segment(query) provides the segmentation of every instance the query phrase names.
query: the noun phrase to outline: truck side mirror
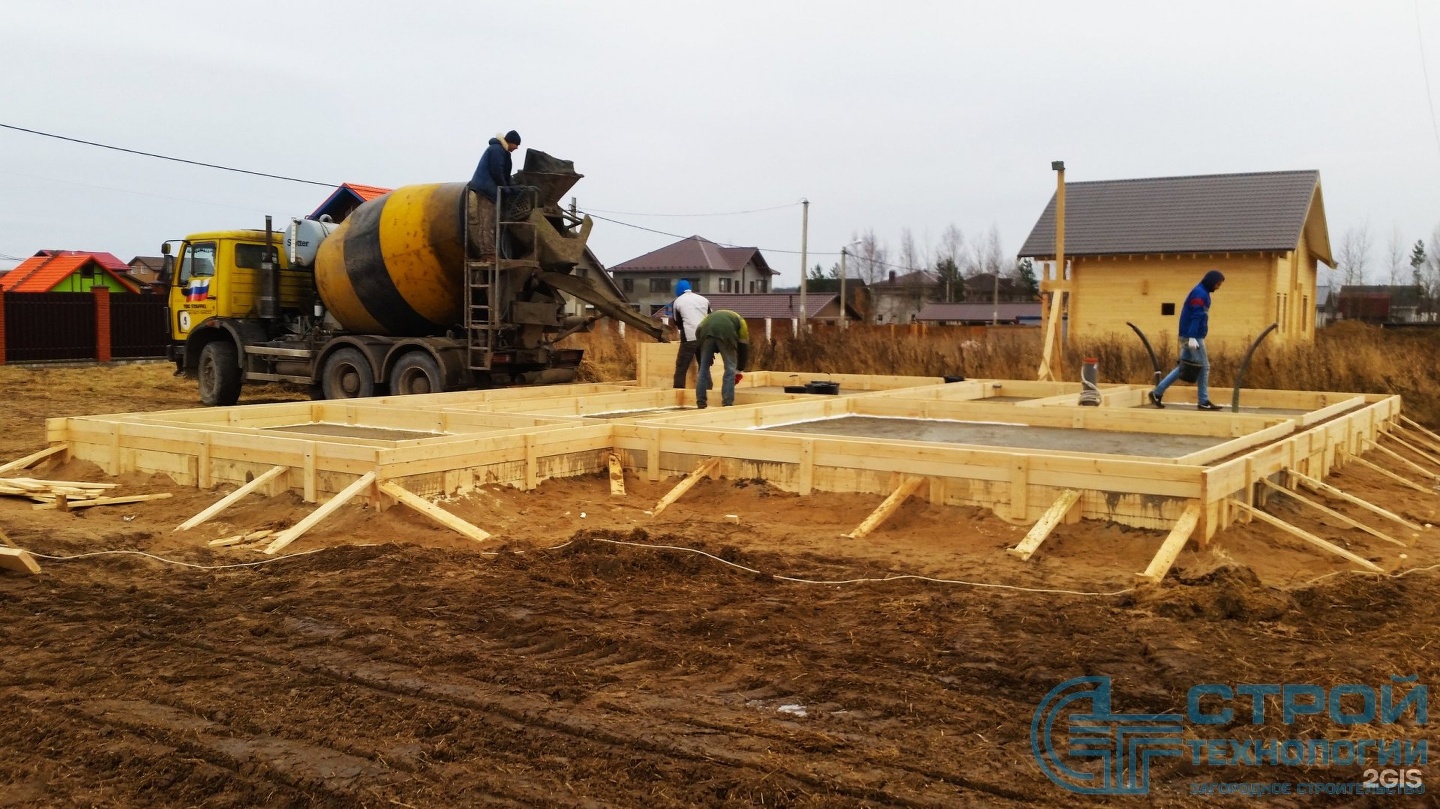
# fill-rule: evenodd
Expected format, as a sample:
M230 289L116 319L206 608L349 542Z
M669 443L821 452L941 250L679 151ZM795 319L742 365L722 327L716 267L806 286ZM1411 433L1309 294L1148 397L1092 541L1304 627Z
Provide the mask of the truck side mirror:
M170 253L168 244L163 246L162 251L163 255L161 268L158 275L157 282L161 285L167 287L171 284L174 267L174 258Z

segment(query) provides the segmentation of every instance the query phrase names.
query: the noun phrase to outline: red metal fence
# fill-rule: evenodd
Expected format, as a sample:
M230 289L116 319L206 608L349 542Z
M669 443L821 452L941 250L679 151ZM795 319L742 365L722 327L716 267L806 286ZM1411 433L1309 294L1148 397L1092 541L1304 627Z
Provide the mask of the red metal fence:
M168 333L166 303L164 297L153 295L110 294L106 289L96 289L89 293L0 293L0 364L30 362L129 359L164 356Z

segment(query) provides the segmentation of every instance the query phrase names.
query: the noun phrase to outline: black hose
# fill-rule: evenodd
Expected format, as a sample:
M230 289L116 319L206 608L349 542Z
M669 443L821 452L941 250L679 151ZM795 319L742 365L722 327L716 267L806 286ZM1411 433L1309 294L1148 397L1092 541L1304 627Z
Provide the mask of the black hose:
M1251 344L1244 357L1237 373L1232 399L1232 412L1239 412L1240 393L1244 377L1254 353L1267 336L1278 328L1278 323L1272 323Z
M1125 323L1134 331L1141 341L1150 357L1154 374L1152 383L1157 385L1162 377L1160 365L1156 354L1144 333L1132 322Z

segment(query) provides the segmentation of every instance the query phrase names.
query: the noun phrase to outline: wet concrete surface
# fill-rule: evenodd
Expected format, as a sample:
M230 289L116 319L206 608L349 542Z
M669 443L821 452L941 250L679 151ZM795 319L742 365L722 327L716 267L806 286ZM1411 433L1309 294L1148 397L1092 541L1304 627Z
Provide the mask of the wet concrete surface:
M641 418L662 415L669 415L695 409L691 407L681 407L677 406L651 409L616 411L594 414L587 414L585 418L603 419L607 420L627 418Z
M272 427L267 429L272 431L300 433L310 435L344 437L389 441L412 440L434 438L441 434L437 433L329 423L312 423Z
M1055 450L1149 457L1176 458L1223 443L1228 438L1203 436L1181 436L959 421L892 418L863 416L846 416L772 427L765 430L849 437L920 441L994 447Z

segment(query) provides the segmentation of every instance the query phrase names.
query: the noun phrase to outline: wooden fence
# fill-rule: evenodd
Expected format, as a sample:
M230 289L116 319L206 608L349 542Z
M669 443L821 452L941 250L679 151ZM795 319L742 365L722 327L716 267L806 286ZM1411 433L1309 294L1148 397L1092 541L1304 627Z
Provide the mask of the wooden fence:
M0 293L0 365L14 363L127 359L163 357L168 339L168 317L165 298L157 295L112 294L105 288L95 288L89 293Z

